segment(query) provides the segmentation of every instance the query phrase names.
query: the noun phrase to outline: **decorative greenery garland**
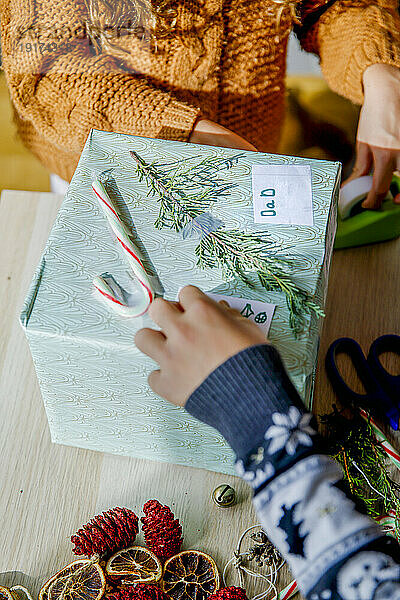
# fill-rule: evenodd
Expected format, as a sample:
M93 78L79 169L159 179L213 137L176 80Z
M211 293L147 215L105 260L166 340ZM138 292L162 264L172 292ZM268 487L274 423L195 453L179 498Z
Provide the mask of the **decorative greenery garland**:
M237 277L250 287L255 287L248 273L255 273L262 286L269 291L279 291L285 294L290 315L289 320L290 325L296 336L304 329L304 313L324 316L323 310L313 299L309 293L298 287L291 277L290 269L294 266L293 261L278 255L278 247L269 239L268 234L248 233L235 229L226 231L222 223L206 212L218 199L229 194L235 184L227 184L218 175L219 171L231 168L244 154L238 154L229 159L204 158L193 165L193 157L177 162L163 164L147 163L135 152L131 150L130 154L136 164L139 180L145 181L149 188L149 193L159 197L160 211L154 226L159 229L165 227L184 232L189 231L199 234L200 241L195 250L198 266L202 268L221 268L225 276ZM211 227L200 219L202 215L217 224Z
M362 504L368 514L376 518L393 511L396 515L394 522L394 531L396 538L400 541L400 485L391 478L387 469L387 457L375 435L371 422L363 420L358 414L352 414L352 418L347 418L333 405L333 413L320 417L321 423L326 425L328 432L326 440L329 454L342 466L348 490L355 500Z

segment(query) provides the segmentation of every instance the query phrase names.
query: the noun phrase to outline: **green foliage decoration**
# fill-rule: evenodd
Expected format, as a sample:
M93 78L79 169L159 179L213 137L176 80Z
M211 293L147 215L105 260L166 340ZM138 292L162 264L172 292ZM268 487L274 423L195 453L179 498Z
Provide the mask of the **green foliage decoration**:
M282 255L282 250L270 238L267 232L259 233L248 233L236 229L226 230L223 225L211 231L198 225L196 230L201 230L201 238L195 250L198 266L202 268L220 268L226 277L236 277L250 287L255 287L251 274L255 274L262 286L269 291L284 292L289 312L289 323L296 336L304 329L304 315L313 313L319 317L324 315L323 310L308 292L300 288L294 281L292 277L294 262ZM244 154L239 153L228 159L217 159L210 157L200 159L194 156L178 161L162 164L153 162L148 164L135 151L129 152L136 165L139 180L147 183L149 194L158 198L159 206L159 213L154 226L159 229L166 227L180 232L192 224L196 226L195 219L204 214L221 198L230 194L236 184L227 184L219 174L222 170L232 168Z

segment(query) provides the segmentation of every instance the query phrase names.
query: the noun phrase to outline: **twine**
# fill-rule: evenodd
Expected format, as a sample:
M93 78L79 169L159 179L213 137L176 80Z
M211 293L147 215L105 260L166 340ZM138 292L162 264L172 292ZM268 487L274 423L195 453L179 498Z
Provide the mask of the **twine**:
M222 577L224 587L228 587L227 580L227 572L230 566L233 566L239 578L240 587L245 589L244 580L246 575L254 579L259 579L265 581L267 585L266 589L250 598L250 600L265 600L268 596L268 600L278 600L283 597L277 588L276 583L279 571L286 562L283 558L280 562L270 558L270 562L266 566L268 570L267 573L256 572L243 564L249 560L249 551L242 551L242 546L244 538L250 531L258 528L262 529L262 525L258 524L249 527L242 533L238 541L237 546L233 553L233 555L224 566ZM287 599L292 596L286 596ZM292 586L293 582L288 585ZM285 588L285 591L289 588Z

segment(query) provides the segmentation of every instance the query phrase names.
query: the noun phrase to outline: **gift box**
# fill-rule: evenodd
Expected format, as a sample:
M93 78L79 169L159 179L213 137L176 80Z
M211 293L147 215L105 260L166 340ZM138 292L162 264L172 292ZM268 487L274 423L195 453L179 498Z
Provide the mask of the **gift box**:
M266 234L278 254L294 262L292 280L324 307L330 263L336 226L336 205L340 175L338 163L145 138L92 130L52 230L23 307L21 319L31 350L47 415L53 442L100 451L194 466L233 474L233 453L223 438L211 428L198 422L187 413L153 394L147 383L148 373L155 368L154 363L135 348L133 341L135 332L144 326L152 326L148 314L130 320L119 316L94 294L93 277L108 271L127 286L131 285L128 266L113 236L92 189L93 177L105 173L122 215L135 237L158 292L168 299L176 299L179 289L186 284L198 285L203 291L272 303L276 306L268 338L279 350L291 378L307 406L311 406L313 385L322 317L314 313L305 314L303 332L296 335L289 324L289 313L285 294L268 291L256 282L251 286L222 272L222 268L199 268L195 254L198 237L165 227L158 229L154 225L159 214L160 199L149 191L148 181L138 176L137 167L130 154L132 150L147 163L167 168L190 164L196 177L206 165L225 165L218 174L226 189L208 211L226 228ZM255 224L253 211L252 172L254 165L307 165L311 166L313 225Z

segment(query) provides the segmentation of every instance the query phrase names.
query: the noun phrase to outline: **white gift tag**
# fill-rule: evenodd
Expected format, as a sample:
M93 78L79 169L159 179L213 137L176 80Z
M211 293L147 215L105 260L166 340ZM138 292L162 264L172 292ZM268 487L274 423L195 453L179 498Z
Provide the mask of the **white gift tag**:
M295 224L300 225L313 225L313 210L311 176L311 167L307 165L252 165L252 183L254 218L255 223Z
M246 299L224 295L208 293L208 296L218 302L221 300L225 300L231 307L239 311L244 316L251 319L253 321L264 331L266 336L268 335L276 305L271 304L260 301L250 299Z

